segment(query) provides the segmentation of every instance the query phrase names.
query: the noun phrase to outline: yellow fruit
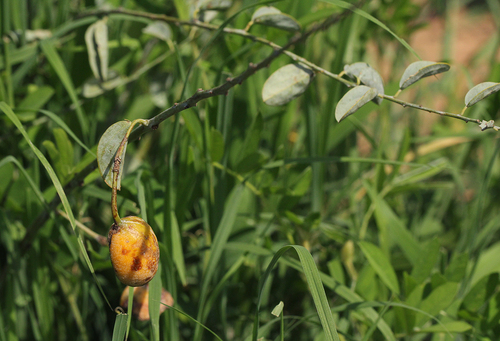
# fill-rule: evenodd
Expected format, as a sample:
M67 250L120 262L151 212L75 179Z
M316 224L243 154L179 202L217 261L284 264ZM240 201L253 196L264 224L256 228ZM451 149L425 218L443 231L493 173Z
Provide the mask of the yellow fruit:
M134 287L142 286L149 282L157 272L159 261L159 249L157 239L151 227L143 219L133 216L121 218L121 222L118 226L116 223L111 226L108 236L108 241L112 265L118 278L123 284Z

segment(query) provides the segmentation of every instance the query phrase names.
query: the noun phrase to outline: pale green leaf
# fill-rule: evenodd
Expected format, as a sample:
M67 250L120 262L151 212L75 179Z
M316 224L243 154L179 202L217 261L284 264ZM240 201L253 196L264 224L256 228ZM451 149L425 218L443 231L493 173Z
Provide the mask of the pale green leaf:
M166 23L162 21L154 21L144 28L143 28L142 32L153 36L165 41L168 41L172 39L172 31L169 25Z
M90 67L96 79L103 81L107 81L108 69L108 29L106 23L107 19L102 19L89 26L85 34L85 40L87 47Z
M273 315L277 317L279 317L282 313L284 306L284 304L281 300L280 303L274 307L271 313Z
M363 85L355 87L347 92L341 99L336 106L335 115L336 120L339 122L355 112L364 105L373 99L377 96L377 89Z
M400 80L399 88L402 90L406 88L421 79L426 77L448 71L450 69L450 65L446 63L435 62L429 61L418 61L409 65L404 72Z
M198 9L203 11L208 10L224 10L228 8L232 5L232 0L199 0L198 3Z
M308 87L314 75L314 72L306 66L299 64L288 64L275 71L266 81L263 87L262 94L263 101L268 105L275 106L284 105L302 94Z
M500 91L500 83L489 82L485 82L477 85L472 88L468 92L465 97L465 103L466 107L469 107L480 101L485 98L499 91Z
M101 137L98 145L97 156L98 167L101 175L107 185L112 187L112 184L114 159L119 146L125 136L127 131L131 125L131 121L119 121L109 127ZM117 187L118 191L121 187L121 177L123 173L124 160L125 158L126 144L125 144L122 156L122 161L120 165L120 169Z
M384 94L384 87L382 78L377 71L370 66L366 63L362 62L352 64L344 66L344 72L350 77L355 79L359 79L361 83L373 88L377 90L378 94ZM383 99L377 96L373 99L377 104L381 104Z
M276 28L288 31L297 31L301 29L300 24L292 17L288 15L283 13L275 7L269 6L261 7L255 11L252 17L252 23L259 24Z

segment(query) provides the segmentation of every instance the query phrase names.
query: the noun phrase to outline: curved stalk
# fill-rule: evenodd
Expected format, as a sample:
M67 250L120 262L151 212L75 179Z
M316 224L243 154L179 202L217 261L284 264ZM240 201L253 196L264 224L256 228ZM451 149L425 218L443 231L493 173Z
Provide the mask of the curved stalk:
M115 154L114 163L112 171L113 173L112 190L111 205L113 218L116 225L121 225L121 219L118 212L117 198L118 182L119 175L122 161L122 156L129 137L131 133L133 128L137 123L147 126L149 122L144 119L137 119L132 122L120 144Z

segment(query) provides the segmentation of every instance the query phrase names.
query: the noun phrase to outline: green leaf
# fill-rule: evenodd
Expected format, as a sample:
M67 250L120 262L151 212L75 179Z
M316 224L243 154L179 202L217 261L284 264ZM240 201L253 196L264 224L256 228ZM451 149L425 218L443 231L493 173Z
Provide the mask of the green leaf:
M87 47L90 67L96 79L98 79L103 82L107 80L108 70L108 29L106 24L107 20L106 18L95 22L87 28L85 35L85 40Z
M143 28L142 32L153 36L165 41L170 41L172 38L172 31L169 25L166 23L162 21L154 21L144 28Z
M267 105L274 106L284 105L302 94L306 90L314 76L314 72L309 68L300 64L288 64L275 71L266 81L263 87L262 94L263 100Z
M459 283L453 282L448 282L439 286L430 293L420 304L419 309L426 312L432 316L436 316L440 311L444 310L454 301L457 291ZM415 326L420 326L430 318L426 315L420 314L416 318Z
M336 106L335 115L336 120L339 122L355 112L364 105L373 99L377 96L377 89L367 86L361 85L355 87L347 92L341 99Z
M377 90L378 94L384 94L384 87L382 78L377 71L370 66L366 63L362 62L352 64L344 66L344 72L350 77L355 79L359 79L361 83L362 83ZM376 104L381 104L383 99L377 96L373 99Z
M498 284L499 280L499 275L496 273L484 277L475 285L473 286L464 298L462 304L464 308L470 312L477 313L481 309L494 293Z
M20 116L20 120L24 115L28 115L28 110L34 117L33 111L37 111L47 103L54 93L54 89L49 86L41 86L34 91L28 94L16 107L16 113Z
M61 128L54 128L53 133L56 141L56 145L61 157L61 167L64 175L69 176L73 171L74 156L72 144L67 135L65 131Z
M313 258L307 249L302 246L294 245L290 245L281 248L274 256L267 268L265 273L261 278L259 286L259 293L257 301L257 309L254 321L253 335L252 340L256 341L257 339L259 324L259 310L264 286L270 274L278 260L290 249L294 249L298 255L303 270L317 311L322 325L325 338L328 341L340 341L335 325L335 323L321 279L320 275Z
M466 107L469 107L489 96L499 91L500 91L500 83L489 82L485 82L477 85L472 88L468 92L465 97L465 103Z
M406 88L421 79L426 77L448 71L450 69L450 65L446 63L435 62L429 61L419 61L411 64L407 67L402 76L400 80L399 86L401 90Z
M365 180L363 183L371 200L375 205L375 218L379 229L383 239L387 239L385 243L389 241L398 245L401 249L407 258L412 264L416 264L422 253L422 249L411 233L407 229L403 222L397 216L387 203Z
M418 284L422 283L431 273L435 265L438 260L440 253L440 244L438 239L434 238L423 248L422 257L418 258L413 268L411 275L416 282Z
M109 127L101 137L98 145L97 156L98 167L101 175L106 184L112 188L112 184L114 159L119 146L125 136L127 131L131 125L131 121L119 121ZM120 190L121 186L121 180L123 173L123 169L126 151L127 141L123 151L118 180L117 190Z
M463 333L473 328L472 326L465 322L461 321L453 321L445 323L441 324L438 324L423 328L414 330L414 332L421 333Z
M219 162L222 158L224 154L224 140L223 136L218 130L213 127L211 128L210 141L210 152L211 160L214 162Z
M460 282L464 278L466 274L466 270L469 259L469 254L467 253L457 254L455 253L450 263L446 269L444 274L448 281Z
M286 14L284 14L276 8L271 6L264 6L256 10L253 15L251 21L256 24L259 24L276 28L288 31L297 31L301 29L300 24L292 17Z
M397 294L400 292L396 274L389 260L382 250L375 245L368 242L357 242L363 253L379 277L388 287L392 291Z
M498 260L498 255L500 255L500 243L496 243L486 250L480 255L478 260L473 274L470 281L470 286L472 287L480 281L484 277L492 273L500 272L500 263Z

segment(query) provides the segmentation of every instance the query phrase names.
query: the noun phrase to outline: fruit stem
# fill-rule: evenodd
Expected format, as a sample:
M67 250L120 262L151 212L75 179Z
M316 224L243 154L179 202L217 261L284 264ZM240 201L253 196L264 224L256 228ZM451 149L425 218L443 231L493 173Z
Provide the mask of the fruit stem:
M112 188L112 192L111 205L113 218L116 225L121 225L121 219L118 212L117 198L118 182L119 176L122 160L122 155L125 149L126 144L134 126L138 123L144 125L148 125L148 121L144 119L137 119L132 122L120 144L116 152L112 171L113 173Z

